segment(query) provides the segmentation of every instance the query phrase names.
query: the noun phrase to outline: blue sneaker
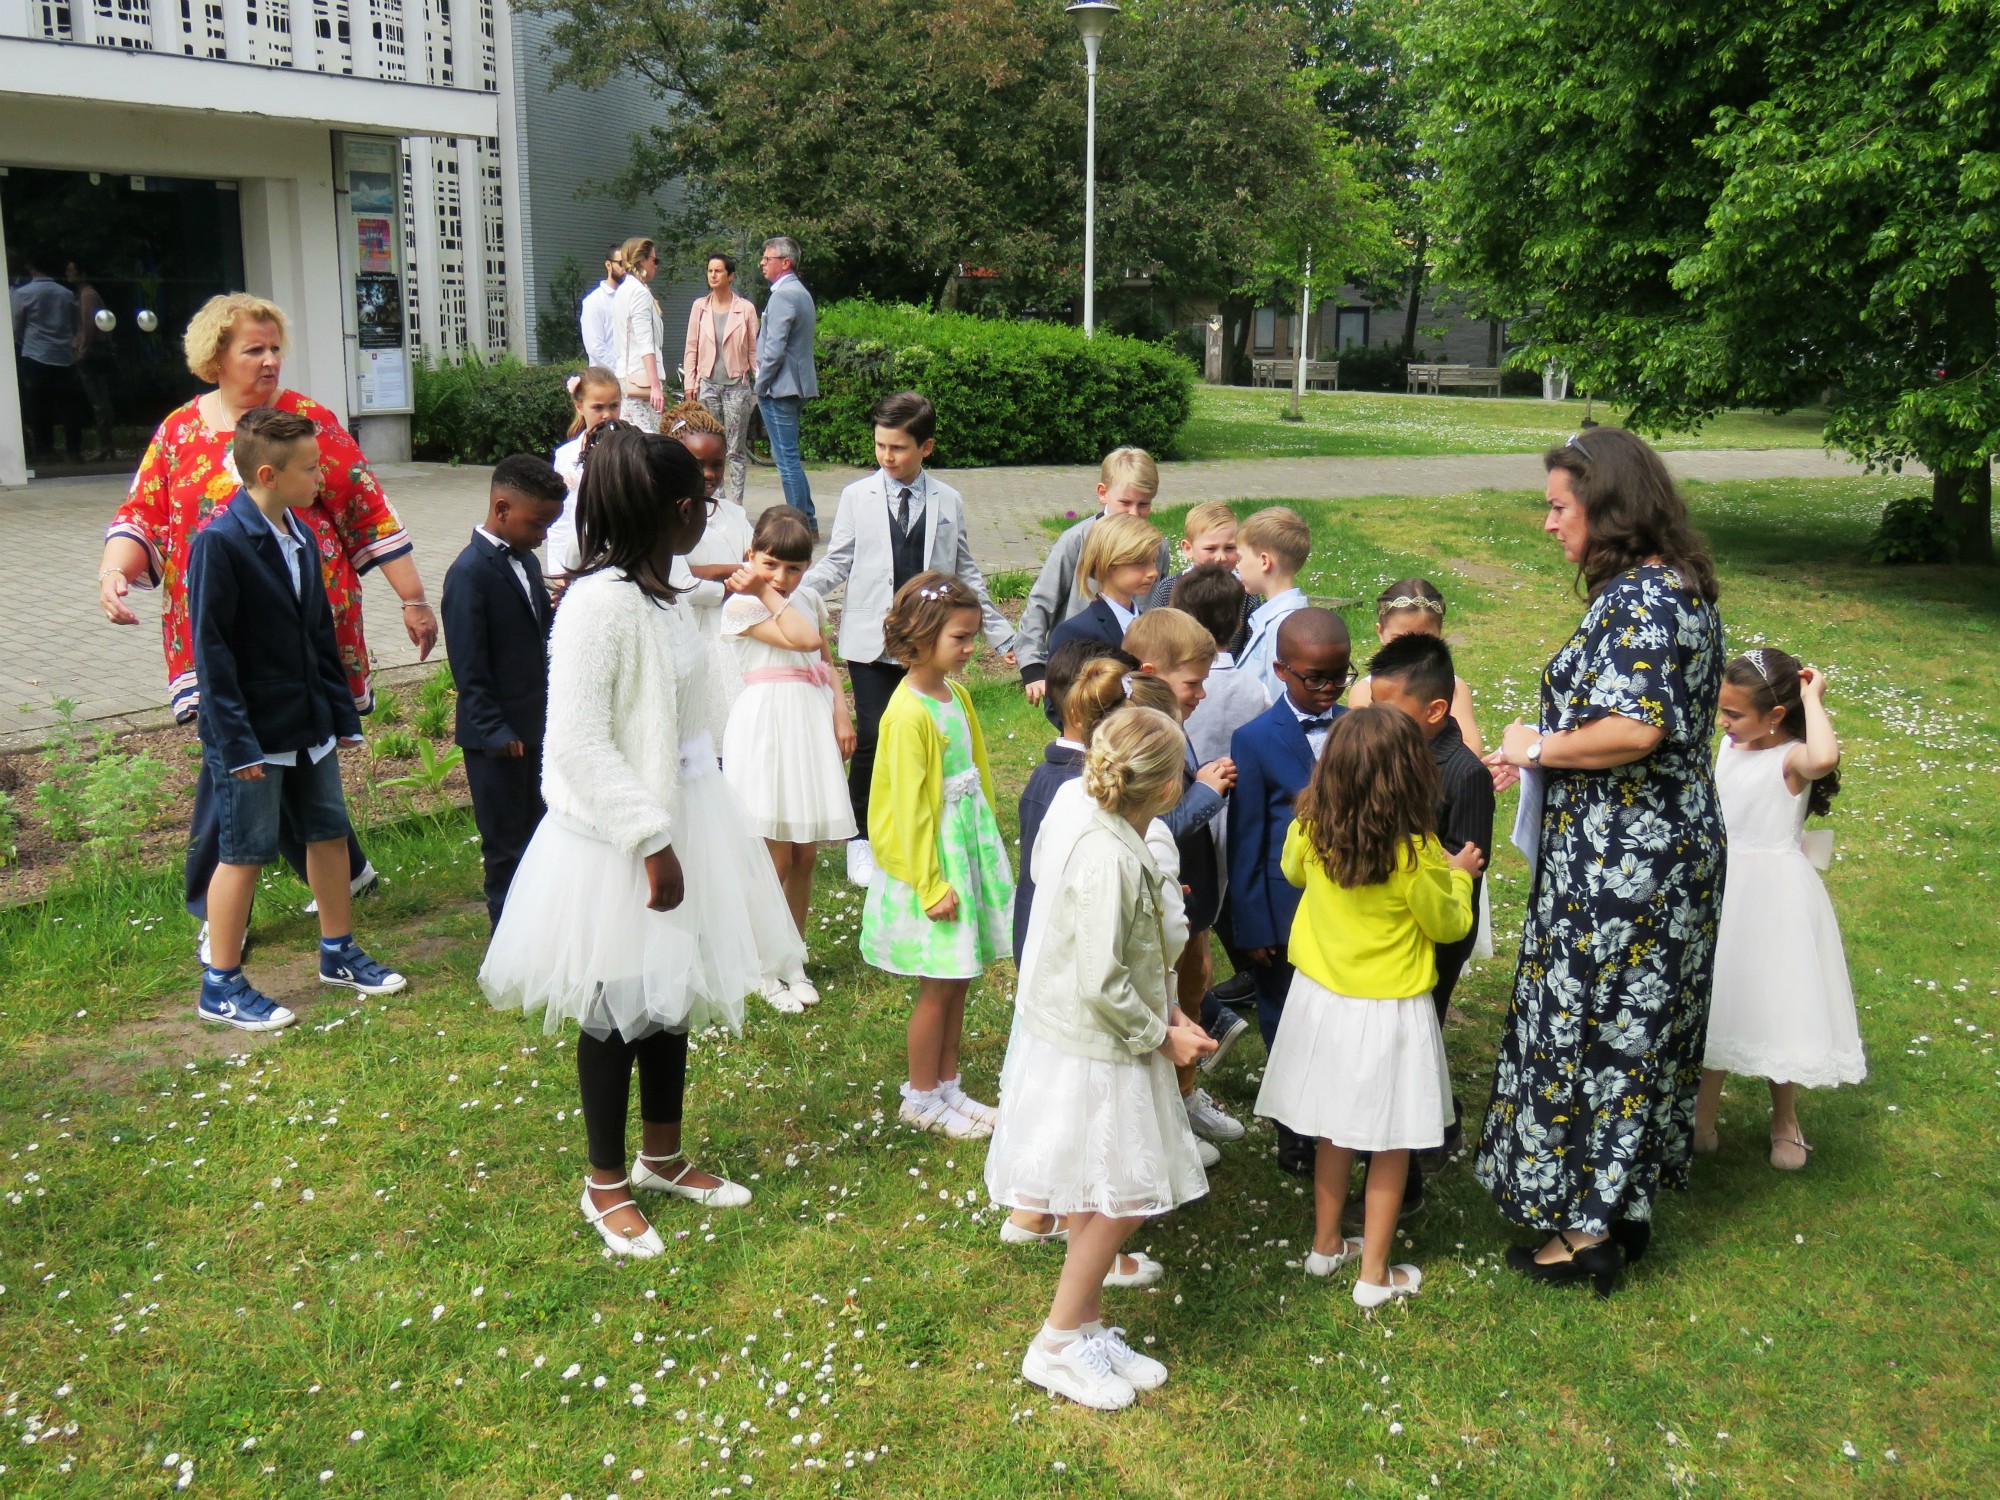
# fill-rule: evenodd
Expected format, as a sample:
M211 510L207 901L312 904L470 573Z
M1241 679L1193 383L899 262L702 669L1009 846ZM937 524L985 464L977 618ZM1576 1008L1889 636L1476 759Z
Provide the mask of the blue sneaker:
M248 1032L266 1032L280 1030L293 1024L296 1018L292 1012L258 990L239 972L225 979L218 980L205 972L196 1011L201 1019L222 1023Z
M342 950L331 953L322 948L320 952L320 978L323 983L347 987L367 995L391 994L402 990L407 984L406 978L369 957L351 938Z

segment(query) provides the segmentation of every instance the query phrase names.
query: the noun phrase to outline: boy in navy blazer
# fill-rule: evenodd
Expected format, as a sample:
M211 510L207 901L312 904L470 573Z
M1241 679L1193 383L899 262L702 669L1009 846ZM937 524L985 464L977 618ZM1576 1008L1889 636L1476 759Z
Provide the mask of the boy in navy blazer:
M1239 728L1231 738L1231 755L1238 773L1226 832L1234 943L1249 956L1254 979L1259 1028L1268 1051L1276 1034L1294 971L1286 952L1301 893L1286 880L1280 867L1284 841L1295 814L1295 800L1308 782L1333 721L1345 711L1337 702L1351 680L1351 642L1344 622L1332 611L1310 607L1291 612L1278 627L1273 666L1284 691L1266 712ZM1279 1126L1280 1165L1299 1176L1312 1174L1315 1144Z
M241 972L242 946L261 868L276 858L281 825L305 844L308 881L318 905L320 980L371 995L400 991L407 981L367 955L352 939L347 814L335 746L361 744L361 726L337 649L314 536L290 512L312 503L319 487L319 452L312 420L264 408L239 419L231 451L244 485L193 542L188 563L193 645L202 694L198 719L206 778L216 805L220 855L207 895L210 951L197 1008L199 1017L247 1031L273 1031L293 1023L295 1014L254 988Z
M544 812L540 783L547 700L547 647L553 608L535 553L564 509L568 486L544 459L519 453L502 460L492 474L487 515L445 576L440 610L457 692L455 742L462 748L476 825L481 835L485 896L491 924L496 927L515 871Z

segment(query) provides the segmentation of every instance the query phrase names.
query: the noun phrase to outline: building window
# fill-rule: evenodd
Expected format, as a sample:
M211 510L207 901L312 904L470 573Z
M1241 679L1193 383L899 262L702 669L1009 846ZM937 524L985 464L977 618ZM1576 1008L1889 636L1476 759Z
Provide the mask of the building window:
M1369 341L1369 308L1341 307L1338 314L1335 346L1338 351L1358 347L1367 348Z
M1276 310L1271 308L1257 308L1253 316L1252 348L1254 353L1267 354L1274 352L1276 341Z

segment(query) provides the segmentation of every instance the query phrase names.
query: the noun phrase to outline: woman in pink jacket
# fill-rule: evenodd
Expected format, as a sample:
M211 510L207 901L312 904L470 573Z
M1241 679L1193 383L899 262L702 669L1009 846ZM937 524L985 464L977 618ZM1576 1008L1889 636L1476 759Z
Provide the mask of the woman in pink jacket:
M758 330L758 315L750 300L734 293L735 261L731 255L716 253L707 258L706 273L710 293L692 304L681 371L687 393L698 398L724 428L728 457L727 481L729 497L740 505L743 501L748 453L748 422L757 404L754 388L754 353Z

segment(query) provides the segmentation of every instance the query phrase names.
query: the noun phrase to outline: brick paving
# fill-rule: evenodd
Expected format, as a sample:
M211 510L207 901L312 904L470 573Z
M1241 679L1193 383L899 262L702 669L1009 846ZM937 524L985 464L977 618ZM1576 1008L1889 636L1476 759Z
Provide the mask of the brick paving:
M98 609L94 582L104 527L123 497L126 482L113 479L51 480L0 493L0 556L8 560L0 611L0 746L31 740L54 720L51 699L76 699L80 718L108 721L113 728L162 723L165 677L153 596L133 591L139 628L108 626ZM1173 505L1207 499L1329 499L1384 494L1428 495L1483 488L1539 489L1543 476L1537 454L1395 458L1298 458L1163 464L1162 500ZM1038 566L1049 545L1042 518L1092 506L1096 470L1079 466L945 471L966 498L976 556L988 570ZM433 600L449 562L483 513L486 470L433 464L384 466L377 471L413 538L417 561ZM1680 476L1704 480L1841 477L1859 468L1815 450L1672 451L1663 456ZM367 635L382 680L392 681L416 661L392 592L372 575L364 587ZM829 529L839 490L858 470L816 470L810 474L823 525ZM753 513L781 498L773 469L753 466L747 499Z

